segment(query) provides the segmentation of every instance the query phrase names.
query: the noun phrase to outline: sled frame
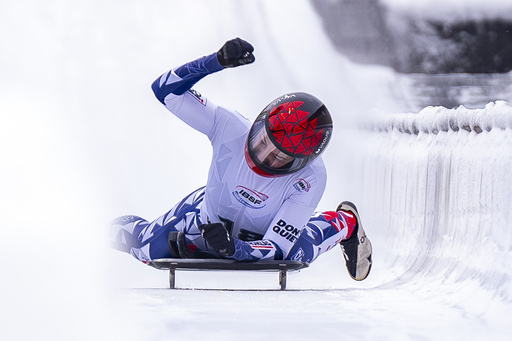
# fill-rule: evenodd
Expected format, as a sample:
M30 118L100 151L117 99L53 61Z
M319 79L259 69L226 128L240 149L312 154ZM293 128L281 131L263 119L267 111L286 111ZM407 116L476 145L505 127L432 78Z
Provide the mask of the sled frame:
M176 270L211 270L234 271L270 271L279 273L279 280L280 290L286 290L287 280L287 271L298 271L309 266L309 263L297 261L285 260L280 261L274 260L251 262L239 262L234 260L224 259L188 259L166 258L151 260L148 264L156 269L169 270L169 283L170 289L175 289L176 279Z

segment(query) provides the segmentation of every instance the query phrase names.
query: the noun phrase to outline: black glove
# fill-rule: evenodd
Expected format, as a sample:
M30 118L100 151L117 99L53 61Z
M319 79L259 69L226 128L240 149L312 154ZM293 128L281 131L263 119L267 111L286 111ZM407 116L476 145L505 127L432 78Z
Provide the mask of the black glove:
M217 53L217 58L220 64L225 68L238 66L251 63L255 61L255 57L252 53L254 50L253 46L249 43L239 38L235 38L225 43L221 49Z
M209 224L203 224L199 226L202 236L206 241L209 245L212 248L220 255L224 257L228 257L233 255L235 251L234 241L229 235L223 224L219 223L213 223Z

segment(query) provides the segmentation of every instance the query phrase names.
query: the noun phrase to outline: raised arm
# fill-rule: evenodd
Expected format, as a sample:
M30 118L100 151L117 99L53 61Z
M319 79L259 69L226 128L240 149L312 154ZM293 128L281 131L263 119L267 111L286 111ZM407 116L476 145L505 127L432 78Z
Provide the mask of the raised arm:
M193 128L209 136L214 126L216 109L216 106L209 102L197 92L191 89L199 80L208 75L229 67L233 67L254 62L253 48L251 44L239 38L236 38L225 43L219 51L209 55L200 58L167 72L154 81L152 85L153 92L159 101L172 113Z
M254 49L251 44L239 38L236 38L225 43L219 51L200 58L169 71L161 76L153 82L152 87L154 94L161 103L165 104L165 98L171 94L179 96L192 88L199 80L208 75L229 67L234 67L247 64L254 62L255 58L253 54Z

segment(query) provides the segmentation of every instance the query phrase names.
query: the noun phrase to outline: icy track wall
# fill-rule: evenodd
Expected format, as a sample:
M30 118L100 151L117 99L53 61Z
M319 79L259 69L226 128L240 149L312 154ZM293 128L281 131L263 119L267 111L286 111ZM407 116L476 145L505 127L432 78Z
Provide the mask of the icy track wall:
M421 280L427 278L441 284L461 284L473 283L476 288L482 288L501 301L511 302L512 295L512 108L507 102L490 103L483 109L471 110L461 107L449 110L442 107L427 107L417 114L401 114L382 117L365 127L363 140L367 142L363 148L363 161L356 170L364 181L361 202L371 211L369 229L374 230L381 247L388 250L375 255L376 259L384 255L393 275L391 282L395 285L425 282Z

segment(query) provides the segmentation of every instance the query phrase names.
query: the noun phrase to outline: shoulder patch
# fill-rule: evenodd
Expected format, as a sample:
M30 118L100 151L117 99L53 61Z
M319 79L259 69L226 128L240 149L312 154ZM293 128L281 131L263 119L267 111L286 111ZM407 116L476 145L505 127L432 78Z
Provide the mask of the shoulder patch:
M311 187L310 183L305 180L301 178L302 179L298 179L293 185L296 190L300 192L309 192L309 191Z
M206 97L204 97L198 92L195 90L191 89L187 91L197 100L203 105L206 106L207 102L207 101Z

